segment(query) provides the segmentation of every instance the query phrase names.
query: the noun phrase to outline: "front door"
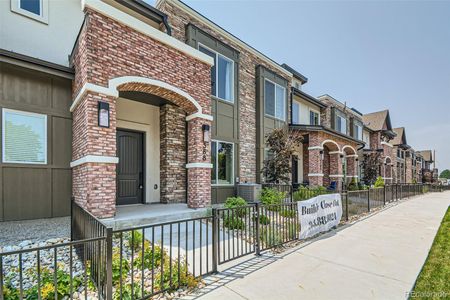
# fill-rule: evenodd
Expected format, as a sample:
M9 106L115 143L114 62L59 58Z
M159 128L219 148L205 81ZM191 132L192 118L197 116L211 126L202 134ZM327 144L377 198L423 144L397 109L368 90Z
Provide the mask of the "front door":
M117 153L119 160L117 168L117 191L116 204L119 205L144 203L144 185L143 162L143 133L125 130L117 130Z

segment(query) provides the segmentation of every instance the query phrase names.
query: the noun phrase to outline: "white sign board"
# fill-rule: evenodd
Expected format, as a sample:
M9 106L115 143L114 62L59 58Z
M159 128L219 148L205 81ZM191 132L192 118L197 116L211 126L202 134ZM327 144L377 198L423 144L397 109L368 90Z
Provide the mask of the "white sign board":
M325 195L321 195L305 201L298 201L298 214L301 227L300 234L300 239L305 239L313 236L319 233L330 230L332 228L338 225L342 216L342 209L341 194L327 194Z

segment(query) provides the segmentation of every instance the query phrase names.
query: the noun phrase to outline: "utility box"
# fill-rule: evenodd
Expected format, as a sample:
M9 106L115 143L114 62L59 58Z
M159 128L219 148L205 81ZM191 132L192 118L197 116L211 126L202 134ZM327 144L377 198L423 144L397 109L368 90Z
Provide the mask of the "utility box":
M261 191L262 187L261 184L251 183L241 183L237 184L237 195L242 198L246 200L248 202L259 202L259 198Z

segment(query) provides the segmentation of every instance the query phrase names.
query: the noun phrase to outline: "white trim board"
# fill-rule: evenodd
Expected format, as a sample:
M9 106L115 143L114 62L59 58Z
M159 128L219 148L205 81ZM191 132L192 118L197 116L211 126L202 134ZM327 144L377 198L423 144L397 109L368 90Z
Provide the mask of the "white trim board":
M196 168L207 168L211 169L213 168L213 164L209 163L197 162L193 163L187 163L185 167L187 168L185 169Z
M190 56L211 66L214 66L214 60L209 56L186 44L138 19L100 0L81 0L81 6L83 11L86 6L108 17L150 37L185 54Z
M87 155L70 163L70 167L73 168L80 165L88 163L102 163L117 164L119 161L119 157L105 156L91 155Z
M325 175L321 173L310 173L306 176L311 177L322 177Z

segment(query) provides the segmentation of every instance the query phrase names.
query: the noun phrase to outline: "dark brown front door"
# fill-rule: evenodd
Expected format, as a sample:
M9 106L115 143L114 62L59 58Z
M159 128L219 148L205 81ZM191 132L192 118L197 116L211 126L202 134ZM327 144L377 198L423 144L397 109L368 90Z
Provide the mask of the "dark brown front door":
M117 205L134 204L143 203L144 182L143 165L143 134L138 132L123 130L117 130L117 151L119 162L117 168L117 196L116 201Z

